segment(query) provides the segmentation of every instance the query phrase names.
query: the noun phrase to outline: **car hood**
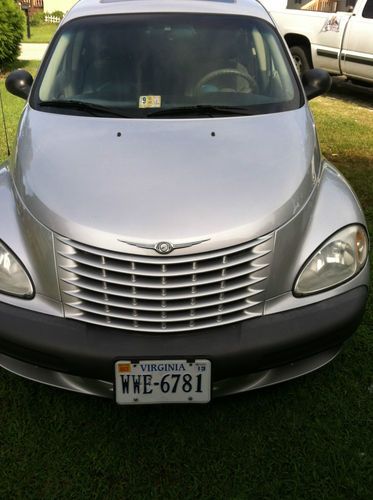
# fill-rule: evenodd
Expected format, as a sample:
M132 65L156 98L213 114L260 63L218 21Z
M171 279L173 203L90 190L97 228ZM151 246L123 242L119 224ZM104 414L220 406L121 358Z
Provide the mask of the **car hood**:
M305 203L316 181L317 174L313 159L317 144L312 120L307 106L294 111L256 116L191 119L123 119L64 115L37 111L27 106L22 117L12 168L15 186L24 203L35 218L53 231L72 239L115 250L141 252L137 247L127 247L118 240L153 244L162 240L182 243L208 239L198 250L206 250L238 243L270 232L293 217Z

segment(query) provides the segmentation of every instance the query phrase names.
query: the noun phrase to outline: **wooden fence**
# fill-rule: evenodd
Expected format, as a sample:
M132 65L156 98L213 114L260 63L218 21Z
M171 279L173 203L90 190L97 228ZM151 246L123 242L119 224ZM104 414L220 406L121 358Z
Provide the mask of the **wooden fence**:
M328 12L336 12L337 8L337 1L333 0L312 0L300 8L303 10L319 11Z
M42 12L44 7L43 0L19 0L19 5L23 7L28 7L31 15L36 12Z

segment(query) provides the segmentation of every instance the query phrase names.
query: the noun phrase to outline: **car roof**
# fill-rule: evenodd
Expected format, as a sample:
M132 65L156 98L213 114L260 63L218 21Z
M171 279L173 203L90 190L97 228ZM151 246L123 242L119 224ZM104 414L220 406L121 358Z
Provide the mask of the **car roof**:
M95 15L103 15L127 13L148 13L165 12L226 14L245 15L259 17L273 23L267 11L258 0L79 0L66 15L61 24L76 18Z

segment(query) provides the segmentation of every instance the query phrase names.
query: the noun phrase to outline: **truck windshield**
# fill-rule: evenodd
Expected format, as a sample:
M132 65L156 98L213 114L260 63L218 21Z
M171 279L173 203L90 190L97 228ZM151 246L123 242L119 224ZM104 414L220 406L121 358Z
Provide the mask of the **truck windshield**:
M304 102L299 90L292 67L277 34L269 24L259 19L246 16L199 14L133 14L87 17L72 21L61 28L52 45L35 83L31 101L32 106L47 112L70 114L84 114L105 117L111 114L117 117L155 118L171 116L179 118L185 115L208 116L237 115L273 113L299 108Z

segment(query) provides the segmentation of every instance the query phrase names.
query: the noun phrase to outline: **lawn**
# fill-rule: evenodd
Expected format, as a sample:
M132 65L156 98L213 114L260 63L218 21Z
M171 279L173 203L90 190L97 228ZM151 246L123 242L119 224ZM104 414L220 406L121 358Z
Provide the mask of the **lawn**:
M49 43L52 37L58 28L58 24L45 23L38 26L31 26L30 30L31 38L27 38L27 32L25 28L24 36L22 41L25 43Z
M119 408L109 401L57 390L26 381L4 371L0 372L0 481L2 498L60 499L100 498L104 499L145 498L287 500L371 500L373 488L373 306L371 298L368 310L358 332L335 361L323 369L309 376L271 388L215 401L208 406L195 406ZM312 102L323 152L342 170L355 189L364 207L373 235L373 110L324 96ZM14 138L17 119L23 105L21 100L4 95L10 134ZM4 141L1 140L0 158L5 159ZM35 72L36 64L29 66Z
M16 133L19 117L25 103L22 99L13 96L7 92L6 93L4 78L0 76L0 89L4 105L4 111L6 118L9 140L13 142ZM35 75L40 63L39 61L19 61L14 65L14 69L24 68L29 71L34 75ZM1 119L0 128L0 162L6 159L6 145L3 124ZM0 111L0 120L1 118L1 109Z

